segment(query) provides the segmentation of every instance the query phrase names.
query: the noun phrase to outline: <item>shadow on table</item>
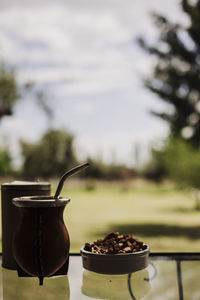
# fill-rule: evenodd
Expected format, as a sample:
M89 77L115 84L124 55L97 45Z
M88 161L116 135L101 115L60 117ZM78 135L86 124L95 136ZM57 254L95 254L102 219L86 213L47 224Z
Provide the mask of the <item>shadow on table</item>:
M113 231L117 231L123 234L127 233L137 235L135 236L156 237L160 236L177 237L175 236L182 237L180 236L185 237L192 239L200 239L200 226L178 226L174 225L156 224L152 224L149 223L145 224L113 224L111 225L107 228L106 232L102 231L95 232L95 236L96 235L100 237L104 236L109 232ZM93 235L94 237L94 232Z

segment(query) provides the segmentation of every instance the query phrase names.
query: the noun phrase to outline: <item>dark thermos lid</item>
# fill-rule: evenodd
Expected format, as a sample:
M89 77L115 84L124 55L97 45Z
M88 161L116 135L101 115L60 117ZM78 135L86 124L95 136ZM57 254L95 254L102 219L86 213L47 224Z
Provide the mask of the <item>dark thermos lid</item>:
M49 190L50 188L50 183L48 182L42 182L24 181L15 181L8 183L4 183L1 185L1 189L4 190L33 190L31 189L38 190Z

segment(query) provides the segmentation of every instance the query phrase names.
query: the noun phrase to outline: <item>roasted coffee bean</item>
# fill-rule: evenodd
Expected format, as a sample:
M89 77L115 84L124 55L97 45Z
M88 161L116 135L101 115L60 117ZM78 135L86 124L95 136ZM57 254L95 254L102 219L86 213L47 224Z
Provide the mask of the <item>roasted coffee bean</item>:
M119 243L118 246L121 248L123 248L123 243Z
M119 235L118 238L119 239L123 239L124 236L123 235Z
M137 243L141 248L143 246L143 242L142 241L138 241Z
M127 241L125 240L127 239L124 238L120 239L121 244L122 243L125 243Z
M120 234L117 232L112 232L108 234L104 239L105 240L113 238L115 238Z
M124 248L124 250L127 254L128 253L132 252L132 249L129 247L125 247L127 248Z
M130 247L132 247L132 243L128 240L127 242L127 246Z
M92 248L90 244L91 243L86 243L84 249L87 251L91 251L91 247Z
M96 241L95 242L96 245L101 245L102 244L102 240L98 240Z

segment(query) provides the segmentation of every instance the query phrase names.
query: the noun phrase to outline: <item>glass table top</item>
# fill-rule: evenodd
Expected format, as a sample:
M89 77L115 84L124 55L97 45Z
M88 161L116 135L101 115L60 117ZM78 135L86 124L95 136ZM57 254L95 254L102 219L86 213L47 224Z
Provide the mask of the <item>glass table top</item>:
M44 286L39 286L38 278L26 277L18 277L17 271L9 270L1 267L0 280L1 278L0 299L9 300L21 300L25 299L38 300L42 299L57 300L65 299L66 300L96 299L119 300L139 299L152 300L176 300L180 299L189 300L195 300L200 299L200 287L199 283L200 271L200 254L163 254L150 254L149 265L146 269L131 274L117 275L105 275L92 272L83 269L81 255L70 255L70 259L68 275L48 278L44 278Z

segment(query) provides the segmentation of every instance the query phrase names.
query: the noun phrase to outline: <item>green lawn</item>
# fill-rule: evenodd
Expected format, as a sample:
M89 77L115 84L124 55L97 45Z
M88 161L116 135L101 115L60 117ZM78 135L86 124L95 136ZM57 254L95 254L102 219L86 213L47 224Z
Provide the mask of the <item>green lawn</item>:
M189 191L175 189L171 184L158 185L136 181L129 183L94 183L94 189L88 189L88 182L69 181L65 185L62 192L62 196L69 196L71 201L65 209L64 215L64 219L70 235L71 243L71 252L79 252L81 245L88 241L92 241L103 236L110 231L118 231L121 233L131 233L146 243L150 245L151 251L200 251L200 211L194 210L194 202ZM55 189L55 184L52 184L52 194Z
M71 197L71 202L65 210L64 217L71 239L71 251L79 251L81 245L88 241L92 241L103 236L110 231L118 231L121 233L129 233L133 234L137 237L150 245L151 251L200 251L200 211L194 210L194 201L188 191L176 190L172 185L163 185L159 186L152 184L146 184L139 182L130 184L112 184L106 183L97 184L93 191L88 191L85 186L67 185L66 184L62 194Z

